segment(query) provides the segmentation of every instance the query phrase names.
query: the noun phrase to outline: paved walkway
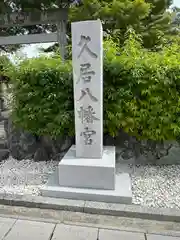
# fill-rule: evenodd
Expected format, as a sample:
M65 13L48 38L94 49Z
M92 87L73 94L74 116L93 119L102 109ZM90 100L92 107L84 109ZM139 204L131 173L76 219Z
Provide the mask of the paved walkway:
M65 224L57 224L45 222L17 219L2 217L0 217L0 240L62 240L120 240L180 240L180 237L175 237L159 235L140 233L131 232L105 229L101 228L101 229L97 228L82 226L71 225Z

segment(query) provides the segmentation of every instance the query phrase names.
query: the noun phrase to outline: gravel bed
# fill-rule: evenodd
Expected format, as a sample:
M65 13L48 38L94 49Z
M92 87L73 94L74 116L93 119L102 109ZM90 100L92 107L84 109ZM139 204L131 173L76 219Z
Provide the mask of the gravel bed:
M14 159L10 156L8 159L0 163L0 193L4 192L10 194L22 194L39 195L39 187L40 187L46 183L49 176L55 169L58 164L59 163L54 161L42 162L35 162L31 160L26 160L18 161Z
M124 164L124 165L118 163L116 169L117 173L123 172L127 172L130 174L132 181L133 203L138 204L144 206L152 207L169 208L176 208L180 209L180 166L135 166ZM31 160L26 160L18 161L10 157L6 160L0 163L0 193L4 192L10 194L21 194L40 195L39 187L41 187L47 182L48 178L56 168L59 163L55 161L41 162L35 162Z
M138 166L130 167L132 170L131 175L132 183L133 199L133 203L138 204L145 206L151 207L168 208L176 208L180 209L180 166L176 165L177 166L171 165L173 166Z

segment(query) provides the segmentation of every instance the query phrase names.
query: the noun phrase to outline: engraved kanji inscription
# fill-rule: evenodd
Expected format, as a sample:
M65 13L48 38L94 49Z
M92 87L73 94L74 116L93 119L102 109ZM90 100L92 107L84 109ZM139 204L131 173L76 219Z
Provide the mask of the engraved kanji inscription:
M78 114L80 119L81 119L81 123L93 123L95 121L99 121L99 119L94 115L96 114L92 106L89 105L87 108L80 107L80 110L78 110Z
M94 71L89 68L91 68L91 64L89 63L83 63L85 64L80 64L80 74L79 78L77 82L77 84L80 80L81 79L85 82L83 83L87 83L91 82L92 76L95 75L95 71Z
M87 36L81 35L80 39L80 43L79 41L78 46L81 46L82 47L78 56L78 59L85 50L92 58L96 58L98 57L97 54L92 51L88 46L88 44L91 40L90 36Z
M92 135L95 135L96 133L96 131L92 130L91 130L87 127L86 126L83 132L81 132L81 136L85 137L84 138L84 141L85 145L92 145L93 142Z
M94 96L93 96L89 88L86 88L81 90L81 95L79 99L77 100L80 101L85 97L83 96L88 95L93 102L97 102L99 100Z

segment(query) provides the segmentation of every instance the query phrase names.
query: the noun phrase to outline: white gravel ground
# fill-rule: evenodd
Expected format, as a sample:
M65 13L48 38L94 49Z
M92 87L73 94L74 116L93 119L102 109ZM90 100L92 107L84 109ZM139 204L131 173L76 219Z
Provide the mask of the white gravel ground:
M139 204L144 206L166 208L176 208L180 209L180 166L126 166L128 165L122 166L117 164L117 172L126 172L130 173L132 181L133 201L134 204ZM0 164L0 193L5 192L9 194L22 194L39 195L39 187L43 186L46 182L50 174L54 171L58 164L58 162L51 161L47 162L36 162L29 160L18 161L11 157Z
M0 165L0 193L4 192L10 194L25 194L36 195L40 194L38 188L46 183L47 180L49 176L55 169L58 163L58 162L53 161L45 162L35 162L31 160L26 160L18 161L14 159L10 156L7 160L3 161Z
M170 208L176 208L180 209L180 166L175 166L140 166L139 167L135 166L131 174L132 182L133 199L133 203L151 207Z

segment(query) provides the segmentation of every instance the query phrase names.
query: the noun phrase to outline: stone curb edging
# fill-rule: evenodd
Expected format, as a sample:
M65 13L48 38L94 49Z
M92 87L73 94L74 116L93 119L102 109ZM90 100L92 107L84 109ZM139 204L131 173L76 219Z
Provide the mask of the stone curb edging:
M119 217L138 218L152 220L163 221L167 221L180 222L180 210L176 209L161 209L149 208L137 205L114 204L108 203L99 202L95 202L76 200L63 199L53 198L38 196L20 195L16 194L0 194L0 204L3 205L18 206L32 208L48 209L57 210L77 212L87 213L92 214L107 215Z

